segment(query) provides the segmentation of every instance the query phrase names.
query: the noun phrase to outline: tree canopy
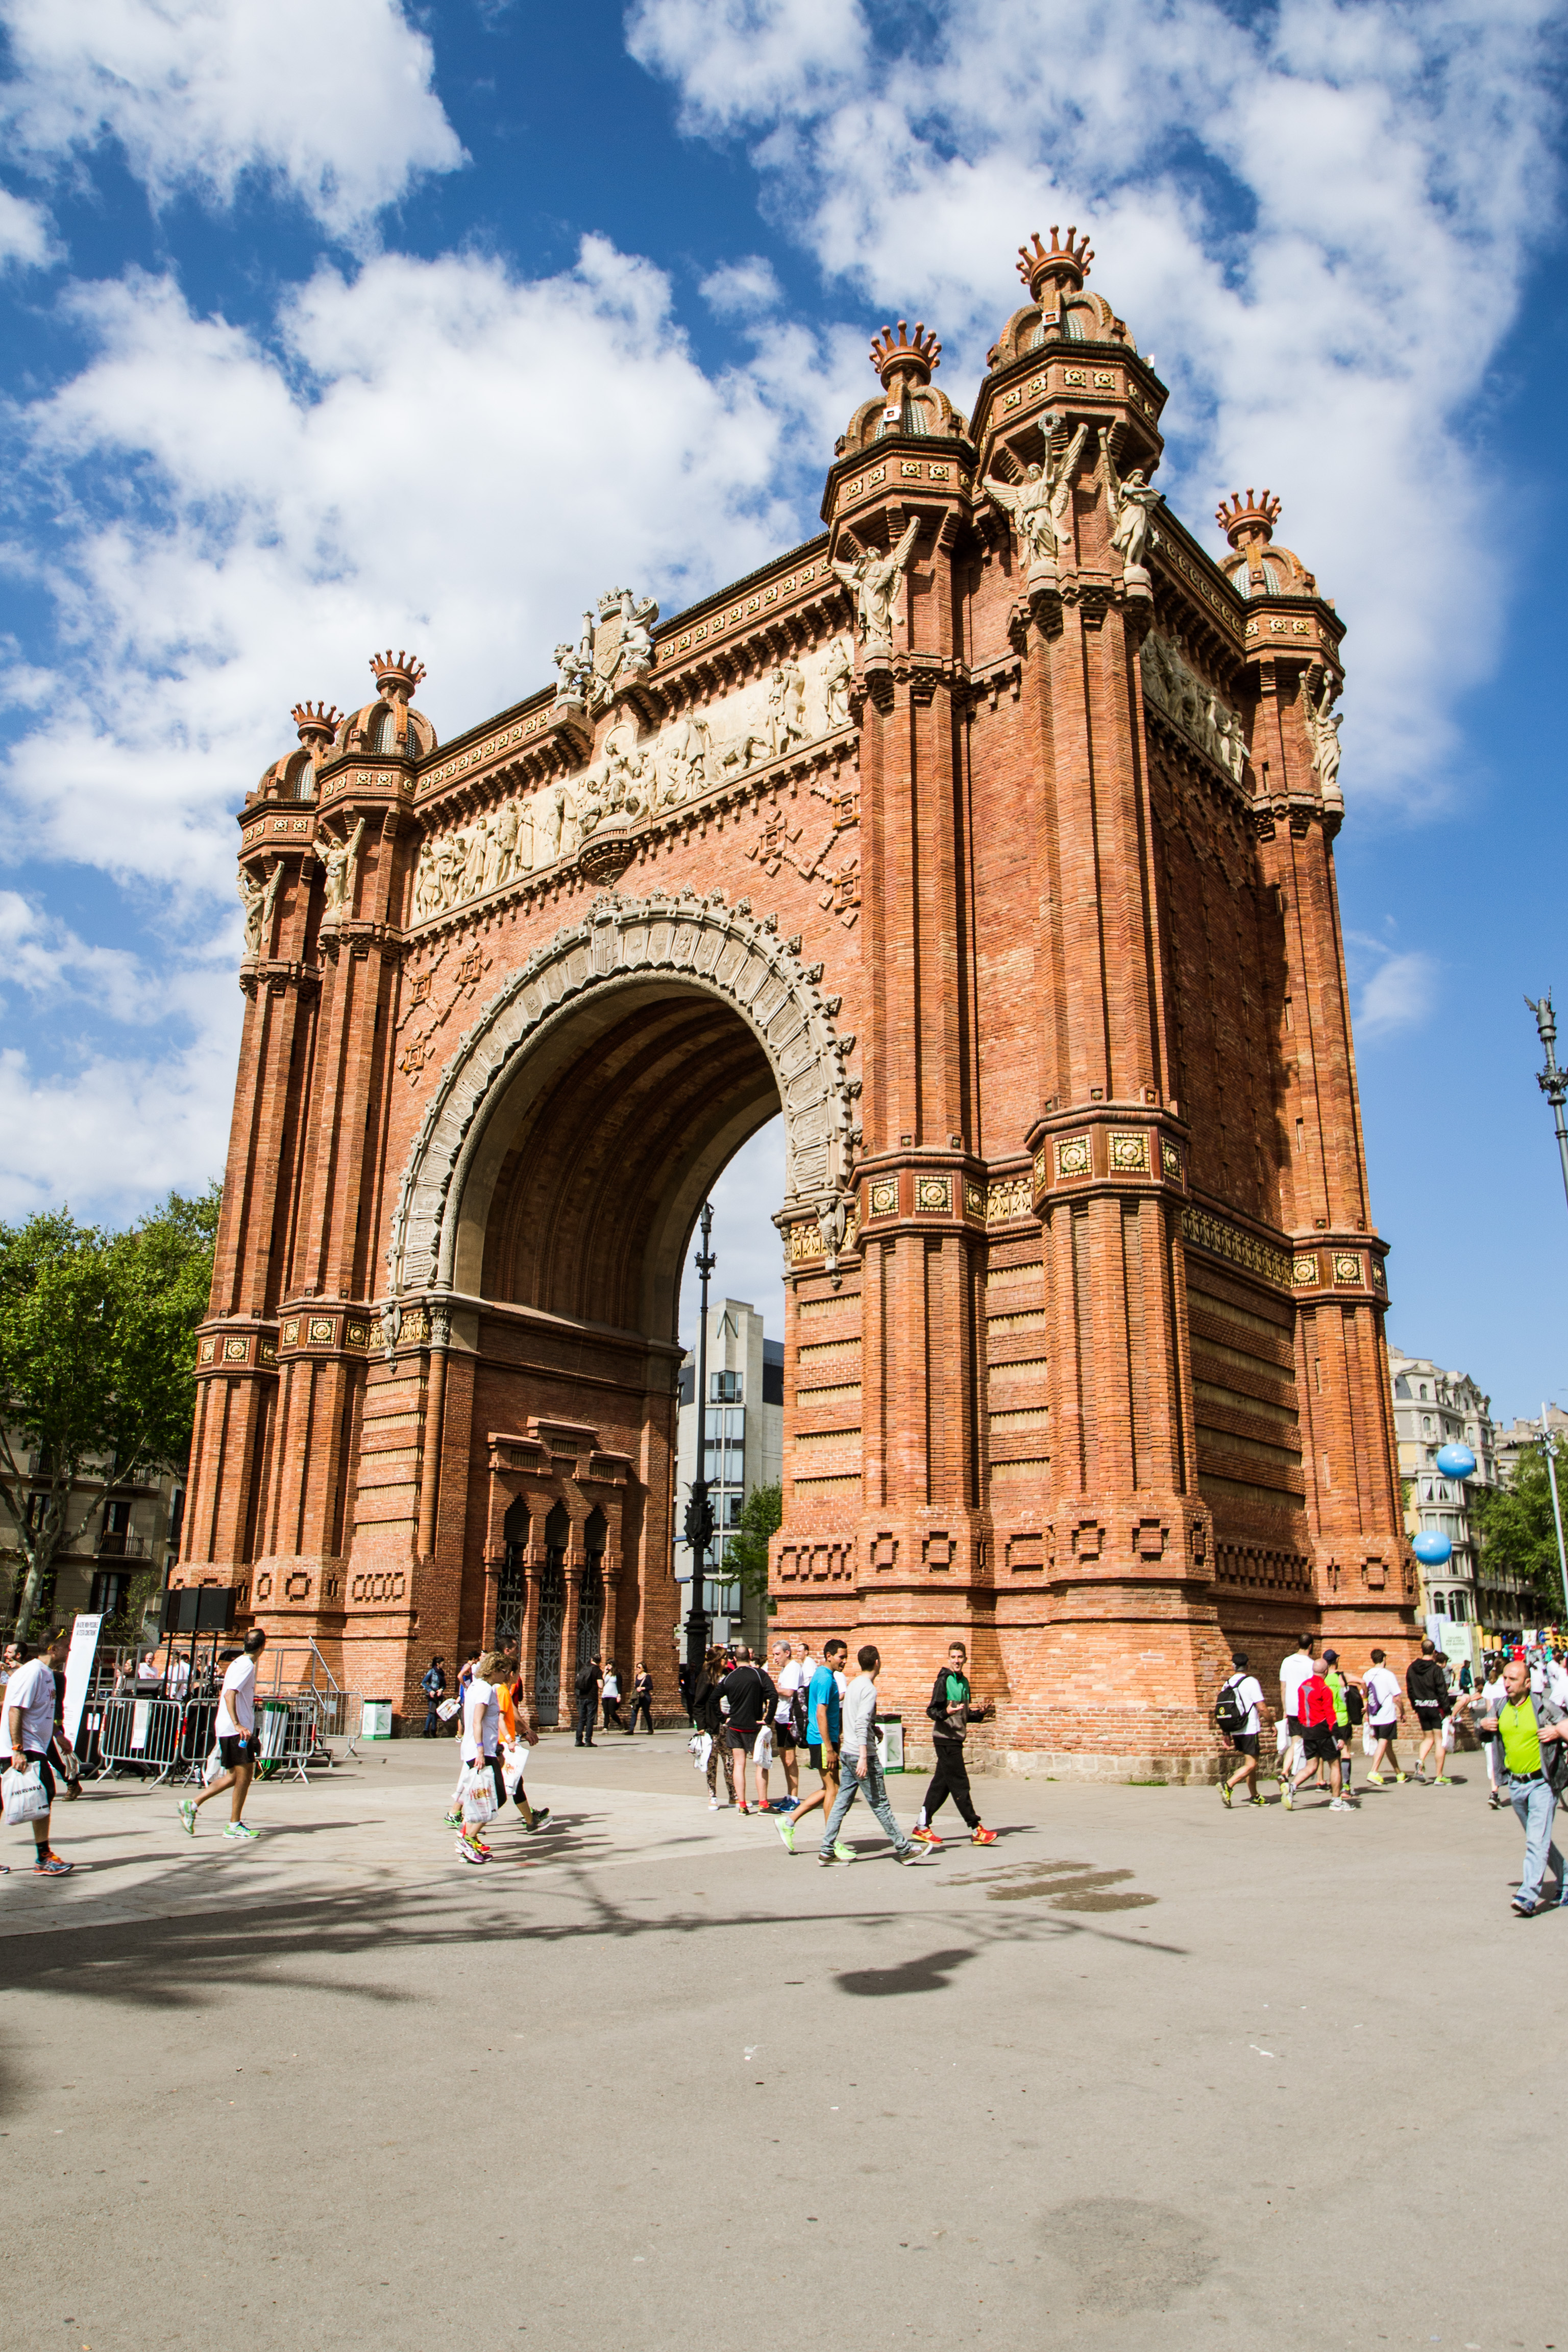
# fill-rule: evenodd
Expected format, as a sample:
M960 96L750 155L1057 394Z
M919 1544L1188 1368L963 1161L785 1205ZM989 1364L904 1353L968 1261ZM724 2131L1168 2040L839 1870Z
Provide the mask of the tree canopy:
M1549 1622L1562 1622L1565 1605L1548 1474L1543 1447L1539 1442L1521 1448L1514 1482L1510 1487L1479 1490L1472 1499L1472 1516L1479 1520L1481 1537L1480 1574L1485 1581L1502 1570L1529 1579ZM1559 1488L1568 1507L1568 1464L1558 1462Z
M762 1595L767 1591L769 1539L782 1523L783 1511L781 1484L754 1486L745 1497L738 1525L731 1536L725 1562L726 1573L738 1579L747 1595Z
M116 1233L77 1223L68 1209L38 1213L21 1225L0 1225L0 1522L26 1565L15 1618L22 1633L50 1598L56 1558L80 1537L102 1502L101 1491L80 1489L82 1479L110 1484L177 1469L186 1461L194 1414L194 1335L207 1308L221 1187L216 1182L195 1199L174 1193L131 1231Z

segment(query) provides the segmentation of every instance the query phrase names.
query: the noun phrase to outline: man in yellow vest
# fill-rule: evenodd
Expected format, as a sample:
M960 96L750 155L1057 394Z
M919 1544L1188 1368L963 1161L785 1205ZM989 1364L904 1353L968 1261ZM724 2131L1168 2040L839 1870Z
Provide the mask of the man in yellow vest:
M1563 1744L1568 1738L1568 1718L1552 1698L1531 1695L1529 1668L1522 1656L1510 1657L1504 1670L1504 1696L1494 1713L1475 1717L1473 1727L1484 1736L1499 1738L1502 1748L1509 1798L1526 1832L1524 1871L1512 1906L1517 1916L1528 1917L1547 1907L1542 1889L1548 1864L1556 1874L1559 1905L1568 1904L1568 1874L1551 1834L1560 1788L1568 1773L1568 1756ZM1458 1701L1457 1709L1468 1713L1477 1703L1473 1694Z

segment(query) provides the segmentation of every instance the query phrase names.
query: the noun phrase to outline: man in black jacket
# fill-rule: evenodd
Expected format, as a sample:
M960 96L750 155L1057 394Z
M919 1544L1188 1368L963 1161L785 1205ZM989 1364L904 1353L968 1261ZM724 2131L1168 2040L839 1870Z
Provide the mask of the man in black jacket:
M991 1704L973 1706L966 1671L966 1647L957 1641L950 1645L947 1666L937 1675L927 1715L932 1720L935 1769L911 1835L917 1843L937 1847L942 1843L931 1825L934 1815L951 1794L970 1831L973 1844L994 1843L996 1834L983 1827L973 1802L963 1745L968 1725L994 1712Z
M593 1747L598 1709L598 1696L602 1677L598 1655L595 1653L578 1672L575 1683L578 1715L574 1745Z
M771 1721L777 1701L776 1686L766 1672L752 1662L749 1651L720 1685L720 1698L727 1703L726 1735L735 1801L742 1815L751 1810L747 1803L745 1769L763 1723ZM764 1810L760 1799L756 1810Z
M1415 1772L1417 1781L1426 1782L1426 1760L1429 1748L1433 1750L1434 1785L1450 1785L1444 1772L1443 1725L1452 1707L1446 1669L1432 1639L1423 1640L1421 1655L1413 1661L1406 1674L1406 1694L1423 1733Z

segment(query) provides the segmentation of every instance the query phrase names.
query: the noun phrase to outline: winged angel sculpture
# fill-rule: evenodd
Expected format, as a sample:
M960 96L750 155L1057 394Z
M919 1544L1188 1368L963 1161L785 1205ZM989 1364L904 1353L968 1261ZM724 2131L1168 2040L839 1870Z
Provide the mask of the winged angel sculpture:
M1027 561L1030 581L1055 582L1060 548L1071 543L1071 487L1089 427L1083 422L1070 432L1063 422L1051 428L1045 464L1029 464L1021 481L1009 482L989 473L984 486L994 501L1008 514Z

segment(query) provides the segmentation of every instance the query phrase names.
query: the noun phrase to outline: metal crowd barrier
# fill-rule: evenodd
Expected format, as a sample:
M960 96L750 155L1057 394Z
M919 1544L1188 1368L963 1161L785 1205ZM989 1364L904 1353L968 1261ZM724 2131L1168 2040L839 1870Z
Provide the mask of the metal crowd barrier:
M198 1780L212 1742L216 1700L185 1702L176 1698L111 1698L103 1705L97 1735L99 1778L121 1770L136 1770L157 1784L175 1778Z
M131 1772L158 1784L172 1781L200 1781L215 1742L216 1696L190 1700L183 1697L108 1698L84 1715L83 1735L91 1734L94 1778ZM310 1771L330 1769L337 1759L327 1742L341 1739L347 1755L357 1757L363 1714L362 1695L333 1687L257 1696L258 1776L308 1779Z

